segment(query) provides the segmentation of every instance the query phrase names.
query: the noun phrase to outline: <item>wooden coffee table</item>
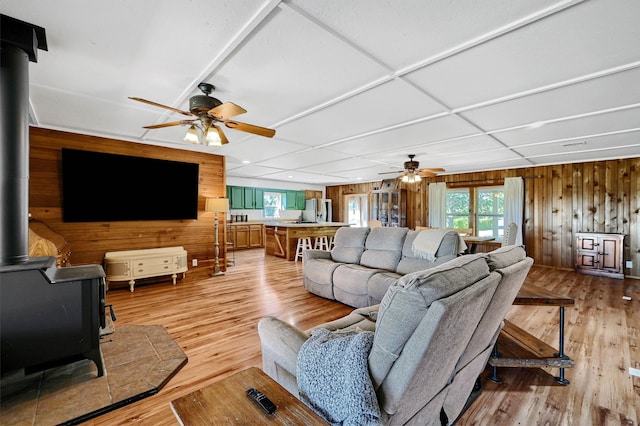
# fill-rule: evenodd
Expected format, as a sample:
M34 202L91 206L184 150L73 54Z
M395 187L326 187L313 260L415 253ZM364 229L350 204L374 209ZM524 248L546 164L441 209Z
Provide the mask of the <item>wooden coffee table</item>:
M328 425L324 420L298 399L258 368L252 367L172 401L171 406L180 423L187 426L212 425L253 425L269 423L275 425ZM255 388L264 394L277 406L277 410L272 414L266 414L256 403L245 395L248 388Z

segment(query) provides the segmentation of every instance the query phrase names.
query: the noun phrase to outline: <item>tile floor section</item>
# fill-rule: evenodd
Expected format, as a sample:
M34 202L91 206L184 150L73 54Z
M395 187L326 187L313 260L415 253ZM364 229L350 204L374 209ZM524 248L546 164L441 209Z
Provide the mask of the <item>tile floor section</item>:
M41 425L74 424L156 393L187 362L187 357L163 326L124 326L116 329L114 333L103 338L101 342L101 349L106 375L96 378L97 369L92 361L85 360L25 376L21 371L4 377L0 381L1 394L0 403L0 425Z

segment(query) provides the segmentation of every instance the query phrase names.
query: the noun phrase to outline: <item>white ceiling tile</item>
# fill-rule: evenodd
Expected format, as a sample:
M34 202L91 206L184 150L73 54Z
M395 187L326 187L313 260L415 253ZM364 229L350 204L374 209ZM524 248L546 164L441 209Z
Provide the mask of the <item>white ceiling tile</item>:
M531 167L533 163L524 159L507 159L503 160L494 160L487 162L476 162L473 166L469 166L468 164L452 165L448 167L447 174L456 173L465 173L478 171L506 169L527 167Z
M388 152L390 147L395 151L430 143L435 141L478 133L474 127L458 117L451 115L434 119L364 137L334 144L330 149L354 155L367 155ZM414 152L406 152L409 154Z
M238 143L230 143L225 145L218 150L218 154L228 156L232 162L237 162L248 161L252 164L279 157L286 154L299 151L307 148L305 146L284 141L274 138L270 139L256 136Z
M260 166L249 166L241 164L239 166L237 163L229 165L227 162L227 175L233 177L242 177L263 176L281 172L282 170L279 169Z
M342 180L337 177L333 177L321 174L316 174L308 173L297 171L283 171L279 172L263 175L264 178L269 179L287 181L294 182L313 183L317 183L338 181Z
M538 156L532 156L530 159L534 165L560 164L593 161L597 161L636 157L637 157L640 149L640 145L632 145L627 147L619 148L604 149L597 151L586 151L558 154L549 154Z
M295 169L307 167L320 163L325 163L331 161L343 160L348 157L347 155L331 151L319 149L309 149L303 151L271 158L260 163L268 167L294 168Z
M213 79L221 78L232 83L239 94L244 90L257 96L252 102L247 117L252 120L260 120L267 125L329 100L366 83L384 76L383 70L374 62L326 32L289 8L281 7L224 63L215 72Z
M306 167L306 170L316 173L339 174L344 171L351 171L364 169L371 170L375 170L375 174L385 166L378 162L363 158L352 157L346 159L322 163Z
M513 148L519 153L529 158L541 156L553 157L557 155L575 153L584 153L591 152L592 158L596 158L602 151L606 151L631 148L635 149L636 155L640 155L640 130L637 131L575 140L535 144Z
M540 127L528 127L497 133L493 135L508 146L517 146L554 140L582 137L587 137L591 135L612 132L624 131L630 129L636 129L640 128L640 105L636 108L569 120L546 124Z
M34 66L31 73L32 82L110 100L125 100L127 96L141 96L162 103L172 103L194 77L194 71L204 68L211 59L205 52L211 52L228 43L238 30L251 16L256 8L264 2L260 0L243 0L227 4L217 2L214 7L207 0L194 0L177 7L175 2L166 0L150 2L144 1L129 2L121 0L107 2L71 0L56 1L54 14L47 6L45 1L22 2L29 8L29 19L46 29L49 51L42 55L42 67Z
M528 25L510 33L410 74L408 78L451 108L458 108L597 72L638 60L638 53L626 47L640 44L640 27L637 23L640 12L640 2L626 1L623 7L612 7L608 1L592 1L578 4L565 11Z
M279 136L285 139L300 142L314 146L355 135L372 130L372 122L380 128L421 118L445 112L439 105L426 95L405 82L400 80L394 80L375 87L323 109L312 115L303 117L279 128Z
M640 67L630 70L536 94L468 111L461 114L483 129L488 131L533 123L561 117L569 117L575 115L640 103Z
M484 1L480 2L453 2L446 0L404 0L400 3L394 3L387 0L343 0L338 2L304 1L294 1L294 5L302 9L344 37L396 70L406 67L441 53L509 23L555 3L555 0L529 0L525 2Z

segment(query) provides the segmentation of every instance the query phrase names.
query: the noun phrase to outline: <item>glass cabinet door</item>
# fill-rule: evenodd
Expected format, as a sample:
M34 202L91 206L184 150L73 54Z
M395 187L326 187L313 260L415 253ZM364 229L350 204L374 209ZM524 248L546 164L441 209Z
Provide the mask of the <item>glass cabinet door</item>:
M390 202L390 192L382 192L380 195L380 221L382 222L382 226L389 226L389 222Z
M398 191L390 192L390 199L389 222L389 226L396 227L400 226L399 221L400 216L399 207L399 200L400 194Z
M378 192L373 192L371 195L370 217L370 219L379 220L380 220L380 193Z

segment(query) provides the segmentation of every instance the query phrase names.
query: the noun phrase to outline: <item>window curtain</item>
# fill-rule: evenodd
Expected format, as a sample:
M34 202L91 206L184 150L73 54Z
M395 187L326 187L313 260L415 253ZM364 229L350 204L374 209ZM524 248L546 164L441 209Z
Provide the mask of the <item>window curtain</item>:
M505 195L504 200L504 227L513 222L518 226L515 244L518 245L523 245L522 229L523 223L524 197L524 185L522 177L515 177L513 178L505 178L504 183L504 191Z
M429 183L429 226L435 228L446 228L446 182Z

